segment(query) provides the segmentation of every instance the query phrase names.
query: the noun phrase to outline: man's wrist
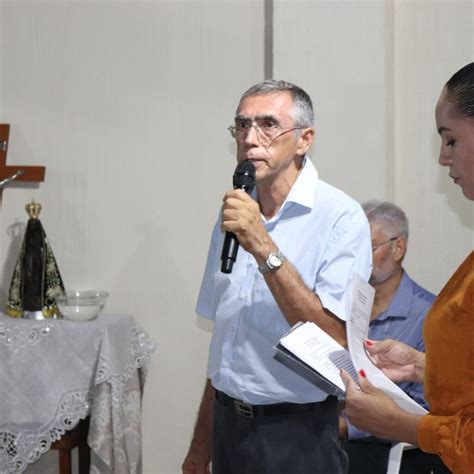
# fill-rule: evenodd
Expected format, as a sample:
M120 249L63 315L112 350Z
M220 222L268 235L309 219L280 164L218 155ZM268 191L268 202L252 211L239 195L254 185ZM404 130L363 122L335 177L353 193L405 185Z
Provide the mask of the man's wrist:
M341 439L348 439L348 422L346 418L342 413L340 416L339 414L339 435Z
M279 249L275 252L270 252L267 258L262 262L258 266L260 273L265 274L271 271L278 270L286 259L285 255Z
M279 251L279 249L269 236L263 239L258 246L254 246L250 251L255 259L258 266L265 262L270 254L274 253Z

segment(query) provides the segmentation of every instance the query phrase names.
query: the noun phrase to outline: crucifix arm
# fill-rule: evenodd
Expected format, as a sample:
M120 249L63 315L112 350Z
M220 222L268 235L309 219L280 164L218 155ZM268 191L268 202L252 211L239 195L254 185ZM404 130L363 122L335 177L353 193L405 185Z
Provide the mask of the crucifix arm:
M10 126L9 124L0 124L0 203L1 201L1 196L3 188L14 180L25 182L39 182L44 181L45 175L45 167L41 166L8 166L6 163Z
M21 169L19 170L11 176L1 181L0 182L0 188L2 188L14 180L18 177L22 175L25 172Z

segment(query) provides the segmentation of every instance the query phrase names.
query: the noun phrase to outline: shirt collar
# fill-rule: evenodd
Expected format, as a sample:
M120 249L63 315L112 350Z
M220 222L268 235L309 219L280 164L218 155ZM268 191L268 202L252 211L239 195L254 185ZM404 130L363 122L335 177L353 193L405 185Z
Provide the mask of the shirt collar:
M306 154L303 158L301 171L286 198L284 202L275 216L268 220L262 215L262 218L265 224L274 225L282 218L284 212L294 205L301 206L307 210L303 212L310 212L314 205L314 195L315 189L317 189L319 180L317 171L307 155ZM257 197L255 188L253 192L253 198Z
M407 318L410 306L408 303L410 302L413 296L413 281L410 279L405 270L403 270L403 275L399 285L394 295L388 308L384 312L377 316L376 320L382 320L391 317Z
M302 162L302 168L300 173L290 191L282 207L283 210L289 203L294 203L310 209L313 207L314 201L314 196L315 182L318 182L318 172L307 155L305 155Z

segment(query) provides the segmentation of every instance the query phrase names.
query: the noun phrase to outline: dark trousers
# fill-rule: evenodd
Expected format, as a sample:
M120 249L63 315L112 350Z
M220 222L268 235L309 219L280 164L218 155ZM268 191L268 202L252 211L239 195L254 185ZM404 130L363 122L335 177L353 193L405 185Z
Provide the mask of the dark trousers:
M341 446L338 435L338 417L335 397L330 397L324 402L317 404L310 410L300 413L261 415L251 418L237 414L233 402L214 401L214 412L212 474L347 474L347 457Z
M387 471L389 452L391 445L386 443L378 443L351 441L344 441L343 446L347 453L349 458L349 474L386 474ZM450 472L438 456L424 452L417 448L404 451L400 468L400 474L449 474Z

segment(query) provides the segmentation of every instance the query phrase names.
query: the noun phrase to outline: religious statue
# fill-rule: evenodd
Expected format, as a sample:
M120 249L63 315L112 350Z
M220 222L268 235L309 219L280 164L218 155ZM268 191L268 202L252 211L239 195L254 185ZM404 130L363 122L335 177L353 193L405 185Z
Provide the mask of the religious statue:
M54 256L41 222L38 218L42 207L39 203L33 202L24 206L30 218L28 221L20 253L14 270L7 303L6 314L13 317L21 317L29 319L35 319L54 318L58 316L58 310L56 304L56 297L64 293L64 285Z

